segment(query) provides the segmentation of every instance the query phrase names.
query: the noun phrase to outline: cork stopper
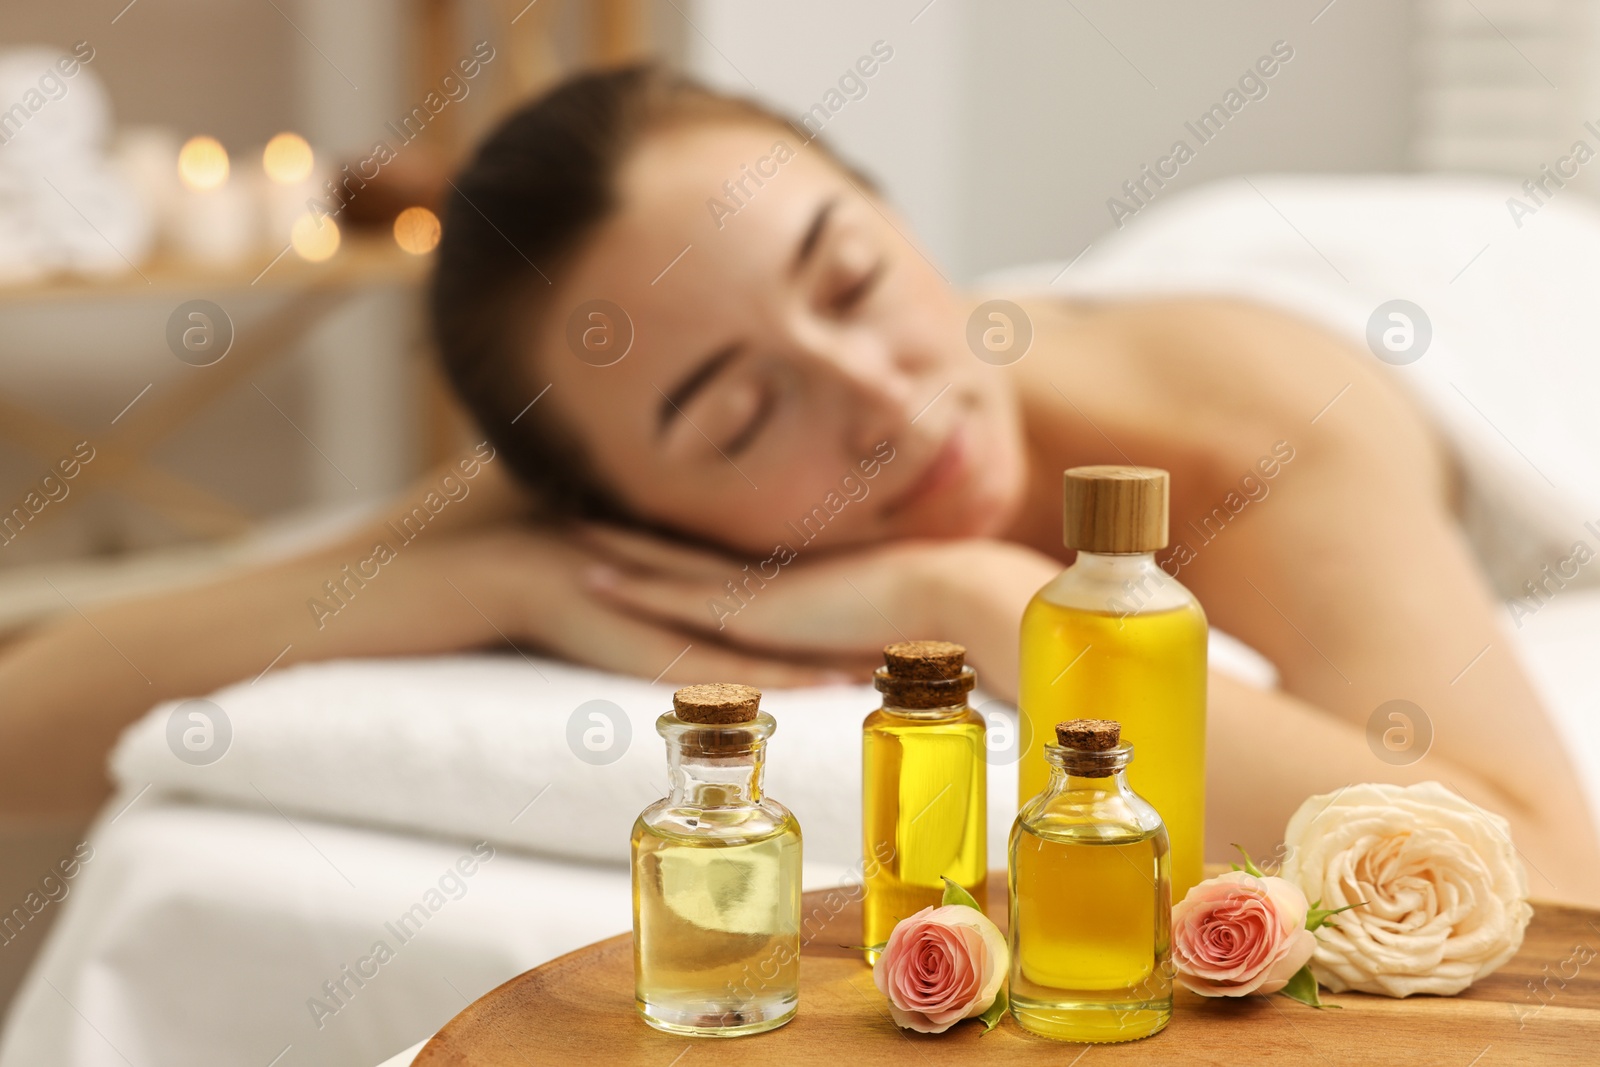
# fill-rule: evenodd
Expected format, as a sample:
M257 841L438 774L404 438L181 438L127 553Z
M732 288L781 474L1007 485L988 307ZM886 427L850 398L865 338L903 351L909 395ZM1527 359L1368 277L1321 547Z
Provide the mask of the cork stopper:
M1166 470L1149 467L1102 465L1070 468L1064 472L1064 544L1069 548L1097 553L1124 554L1158 551L1169 543L1168 525L1169 476Z
M745 685L722 683L690 685L679 689L673 695L673 705L678 718L686 722L709 725L730 725L752 722L757 716L761 694L759 690Z
M1131 748L1120 744L1120 724L1114 720L1081 719L1058 723L1055 728L1062 769L1078 777L1099 778L1109 777L1124 766L1131 757Z
M907 679L950 679L960 675L964 664L965 647L951 642L932 640L898 642L885 646L883 651L886 667L894 677Z
M1063 747L1081 751L1100 752L1115 748L1120 740L1120 724L1114 720L1080 719L1056 724L1055 730L1058 743Z
M966 647L951 642L932 640L894 642L883 649L885 665L874 673L875 687L884 694L884 707L922 710L966 705L966 695L975 685L975 671L964 663Z

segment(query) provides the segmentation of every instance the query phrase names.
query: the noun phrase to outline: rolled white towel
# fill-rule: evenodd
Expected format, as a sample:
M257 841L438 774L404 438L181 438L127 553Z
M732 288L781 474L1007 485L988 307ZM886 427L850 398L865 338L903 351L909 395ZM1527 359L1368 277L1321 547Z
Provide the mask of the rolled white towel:
M20 281L61 270L101 276L126 272L146 257L154 240L152 214L123 173L109 163L105 151L111 120L110 101L96 74L76 58L48 48L30 47L0 52L0 281Z
M547 855L625 863L630 829L639 811L666 793L664 744L653 726L671 706L671 686L542 659L477 655L434 658L343 661L297 666L223 689L200 701L163 703L124 733L110 761L125 796L147 788L220 802L445 836L478 838ZM761 703L779 723L769 747L768 792L795 812L806 834L806 861L850 867L860 856L860 723L882 701L870 685L767 690ZM990 763L991 858L1003 865L1004 840L1016 807L1015 760L1002 750ZM1270 685L1276 676L1267 661L1227 636L1214 633L1211 664L1252 684ZM973 704L992 716L1012 710L979 694Z
M111 108L108 94L94 72L66 51L42 46L27 46L0 51L0 168L14 168L36 172L41 164L99 158L104 149L111 126ZM76 72L64 74L61 61Z

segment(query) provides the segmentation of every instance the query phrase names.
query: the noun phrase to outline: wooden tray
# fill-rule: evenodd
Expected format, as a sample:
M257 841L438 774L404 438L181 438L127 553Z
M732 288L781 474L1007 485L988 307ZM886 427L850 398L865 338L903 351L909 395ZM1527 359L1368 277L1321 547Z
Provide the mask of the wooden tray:
M656 1032L641 1021L634 1010L631 935L612 937L526 972L473 1002L442 1029L414 1060L414 1067L506 1067L548 1063L644 1064L653 1067L790 1064L836 1067L858 1063L953 1064L1076 1063L1081 1055L1094 1067L1113 1064L1216 1065L1287 1063L1347 1067L1437 1064L1446 1067L1600 1063L1600 912L1538 903L1523 948L1508 965L1454 998L1417 997L1401 1000L1357 994L1323 996L1336 1009L1316 1011L1280 996L1211 1001L1178 989L1173 1020L1163 1032L1143 1041L1095 1047L1047 1041L1022 1032L1009 1018L985 1036L979 1023L965 1022L943 1035L919 1035L896 1028L860 954L839 947L860 941L859 908L837 891L806 893L805 914L833 915L802 949L800 1009L794 1021L772 1032L742 1039L691 1039ZM992 913L1005 910L1004 872L991 873Z

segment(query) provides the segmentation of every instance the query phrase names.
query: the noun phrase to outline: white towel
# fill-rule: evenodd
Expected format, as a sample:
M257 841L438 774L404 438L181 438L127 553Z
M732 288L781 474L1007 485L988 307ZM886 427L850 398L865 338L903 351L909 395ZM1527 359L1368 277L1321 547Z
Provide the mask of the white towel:
M625 863L632 822L643 808L666 794L665 743L654 730L657 717L670 709L672 687L543 659L525 660L513 654L331 662L298 666L220 690L201 703L163 703L125 732L111 758L113 773L126 798L146 788L219 802L502 844L550 856ZM779 723L768 749L767 792L794 811L803 828L807 861L849 868L860 858L860 723L882 700L869 685L765 691L762 704ZM1016 806L1016 768L998 756L988 769L991 861L1004 866L1004 843ZM1276 678L1266 661L1228 636L1213 632L1212 664L1251 684L1270 686ZM975 694L974 706L992 716L1014 714L1011 706ZM996 745L1009 735L995 730Z
M110 98L93 70L74 60L70 77L62 74L63 52L36 46L0 51L0 282L20 282L63 270L101 276L120 273L146 258L154 238L151 213L105 154L111 120Z

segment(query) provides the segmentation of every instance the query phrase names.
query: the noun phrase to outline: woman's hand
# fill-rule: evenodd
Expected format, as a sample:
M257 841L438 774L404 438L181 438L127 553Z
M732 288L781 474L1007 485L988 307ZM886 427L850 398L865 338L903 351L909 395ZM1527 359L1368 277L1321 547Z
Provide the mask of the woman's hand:
M974 662L998 673L991 687L1004 693L1013 690L1020 613L1035 590L1060 570L1060 563L1014 544L988 540L901 542L827 554L797 555L784 564L769 563L764 569L712 552L675 545L647 535L606 527L587 527L585 539L607 558L592 561L581 577L592 594L636 617L756 653L788 657L821 657L836 664L855 663L863 670L880 661L882 646L898 640L936 638L966 643Z
M504 579L499 592L483 608L503 635L576 663L672 683L725 680L776 688L858 681L860 672L830 656L784 657L781 649L735 648L712 629L682 624L670 615L645 611L608 594L589 579L598 570L613 569L624 561L596 540L566 530L520 527L478 536L467 549L482 562L486 556ZM641 535L631 535L643 542L666 544Z

